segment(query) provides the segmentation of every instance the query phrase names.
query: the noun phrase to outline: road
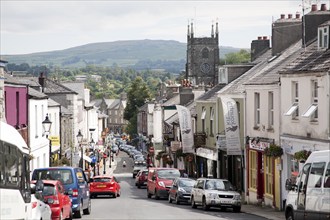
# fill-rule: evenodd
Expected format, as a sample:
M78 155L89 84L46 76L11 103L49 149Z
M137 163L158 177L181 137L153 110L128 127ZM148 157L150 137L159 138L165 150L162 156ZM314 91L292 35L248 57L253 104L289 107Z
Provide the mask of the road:
M247 219L260 220L265 218L245 213L234 213L229 209L223 212L215 208L208 211L203 211L200 207L197 209L192 209L189 204L177 205L174 203L170 204L167 200L157 200L153 198L149 199L147 197L146 189L144 188L138 189L135 185L134 179L132 177L132 169L133 161L125 153L121 152L117 158L117 167L114 174L120 182L121 188L121 197L113 198L105 196L101 196L92 199L92 211L90 215L84 215L82 219L159 219L226 219ZM122 168L122 161L125 160L127 164L126 168Z

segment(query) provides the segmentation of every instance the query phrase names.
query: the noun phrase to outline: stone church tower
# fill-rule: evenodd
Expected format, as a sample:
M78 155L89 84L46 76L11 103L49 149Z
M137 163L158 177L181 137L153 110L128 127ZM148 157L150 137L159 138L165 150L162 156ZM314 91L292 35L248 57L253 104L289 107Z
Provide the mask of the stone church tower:
M218 83L218 69L220 61L219 58L219 38L218 23L216 23L216 28L214 34L214 26L212 23L211 37L204 37L198 38L194 37L193 23L190 24L192 25L188 25L187 40L187 52L186 75L186 79L192 83L192 85L203 85L212 87Z

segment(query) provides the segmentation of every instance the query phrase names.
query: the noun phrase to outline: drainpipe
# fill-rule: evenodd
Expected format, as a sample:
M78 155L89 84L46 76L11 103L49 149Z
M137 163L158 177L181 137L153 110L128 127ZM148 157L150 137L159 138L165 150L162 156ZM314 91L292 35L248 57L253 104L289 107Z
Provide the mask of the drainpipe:
M215 126L216 126L215 133L218 134L219 134L219 121L218 123L219 117L219 99L220 101L219 95L217 98L215 112L216 112L215 115L215 121L216 119ZM217 178L220 178L220 165L219 150L218 148L216 149L217 155Z

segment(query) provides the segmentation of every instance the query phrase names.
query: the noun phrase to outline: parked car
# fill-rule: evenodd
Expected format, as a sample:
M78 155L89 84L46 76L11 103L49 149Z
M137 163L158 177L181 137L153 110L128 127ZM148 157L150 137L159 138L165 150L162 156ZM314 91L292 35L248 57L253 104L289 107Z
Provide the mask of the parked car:
M52 214L51 216L52 220L63 219L72 219L73 215L71 207L71 202L70 198L67 194L72 194L72 190L68 191L65 192L64 186L62 184L59 180L43 180L44 186L42 192L43 197L46 202L47 200L47 204L50 206ZM37 181L32 181L33 184Z
M43 195L42 196L43 184L42 182L42 188L40 188L36 190L36 183L31 183L31 204L32 206L31 219L36 220L50 220L51 218L52 212L50 206L43 201L45 201Z
M180 177L180 173L178 169L172 168L160 168L150 167L149 170L148 174L147 187L147 198L151 198L153 194L157 200L161 197L169 198L168 197L168 192L172 185L174 179L178 177Z
M172 201L176 201L176 204L180 204L182 202L190 202L191 195L191 191L196 181L192 179L186 178L184 178L180 177L182 178L177 178L174 180L172 185L169 191L169 194L168 199L169 203L172 203Z
M199 205L203 206L203 210L207 210L211 207L220 207L223 211L227 208L233 208L233 212L240 212L241 208L241 195L235 191L235 187L227 180L223 179L217 179L199 178L192 189L191 194L191 204L192 208L196 208L198 204Z
M140 170L136 176L135 179L135 185L139 188L141 188L141 186L145 186L147 185L148 169L142 169L144 170Z
M114 197L114 198L119 197L121 192L120 190L121 188L119 183L115 176L108 176L102 175L104 176L94 176L94 177L90 179L90 188L91 198L95 197L99 195L110 195Z
M91 206L90 193L88 185L88 181L82 169L77 167L71 167L66 166L62 167L54 167L40 168L34 169L32 176L32 180L60 180L62 183L66 191L72 190L72 195L69 195L72 202L72 210L76 218L81 218L83 214L89 215L91 212Z
M146 162L142 161L143 162L135 162L134 165L132 173L133 174L133 178L135 178L139 171L144 169L148 169L147 168Z

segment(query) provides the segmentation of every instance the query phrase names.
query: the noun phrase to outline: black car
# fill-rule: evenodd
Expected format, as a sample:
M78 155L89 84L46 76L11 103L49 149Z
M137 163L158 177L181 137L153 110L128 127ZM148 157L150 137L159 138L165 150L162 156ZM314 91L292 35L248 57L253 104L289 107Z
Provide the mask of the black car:
M172 203L172 201L176 201L176 204L180 204L182 202L190 202L191 192L192 189L196 181L194 180L193 179L180 177L181 178L176 178L173 182L173 183L169 191L169 194L168 199L169 203Z

